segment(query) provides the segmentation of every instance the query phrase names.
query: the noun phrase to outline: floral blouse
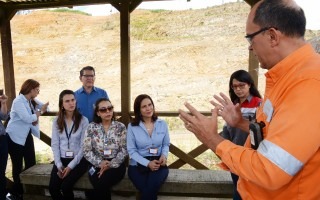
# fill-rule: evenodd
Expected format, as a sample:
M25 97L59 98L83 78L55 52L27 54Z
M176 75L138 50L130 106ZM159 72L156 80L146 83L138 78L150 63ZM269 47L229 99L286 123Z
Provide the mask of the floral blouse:
M110 126L108 132L105 132L104 128L102 124L93 122L89 124L85 133L83 144L83 148L84 156L90 163L96 167L98 167L102 160L110 160L110 167L115 168L119 167L124 161L127 155L128 155L127 151L126 142L126 133L127 133L125 125L117 121L113 121Z

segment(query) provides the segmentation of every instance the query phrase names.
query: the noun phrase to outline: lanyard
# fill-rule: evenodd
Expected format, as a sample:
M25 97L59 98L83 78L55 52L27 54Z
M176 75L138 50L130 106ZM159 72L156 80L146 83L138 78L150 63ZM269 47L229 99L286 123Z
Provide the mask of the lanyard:
M31 101L29 101L29 105L31 110L31 113L34 114L33 107L31 103Z
M69 140L71 136L72 131L73 131L74 126L74 122L71 129L69 133L68 133L67 129L67 125L64 121L65 128L65 132L68 140L68 149L70 149Z

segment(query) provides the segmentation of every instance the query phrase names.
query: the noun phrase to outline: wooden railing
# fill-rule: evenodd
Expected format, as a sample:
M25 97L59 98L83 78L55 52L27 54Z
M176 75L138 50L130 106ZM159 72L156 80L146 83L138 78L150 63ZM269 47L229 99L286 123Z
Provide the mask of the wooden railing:
M174 169L178 169L182 167L183 165L188 164L196 169L210 169L195 159L196 157L200 155L208 149L205 145L202 144L190 151L190 152L186 153L182 150L173 144L171 142L170 147L170 153L171 153L177 157L179 158L168 166L170 167L168 168ZM42 131L40 131L40 140L49 146L51 146L51 138L47 134ZM178 112L170 112L167 111L163 112L157 112L157 115L163 117L176 117L180 116ZM58 112L48 112L42 115L43 116L56 116ZM12 183L11 179L7 179L8 185L10 187ZM203 112L201 113L205 115L208 116L212 113L208 112ZM121 114L120 112L116 112L116 116L120 116L120 122L121 120ZM133 112L132 112L128 114L133 117ZM128 124L128 122L124 122L124 124Z
M208 149L205 145L202 144L190 151L190 152L186 153L182 150L176 146L171 143L169 148L170 152L171 153L177 157L179 158L169 165L169 168L176 169L180 169L183 165L188 164L196 169L210 169L195 159L196 157L200 155ZM157 112L158 117L159 116L166 117L178 117L180 113L176 112L171 112L166 111L162 112ZM40 140L42 141L49 146L51 146L51 139L47 134L42 131L40 131ZM56 116L58 112L48 112L42 115L43 116ZM12 185L12 181L9 179L7 179L8 188ZM201 113L207 116L208 116L212 114L209 112L203 112ZM116 112L116 116L120 116L120 122L121 120L121 114L120 112ZM133 112L130 112L129 115L133 117ZM129 124L125 122L124 122L124 124Z
M177 157L178 157L178 160L174 161L173 163L169 165L169 168L172 168L177 169L181 167L186 164L188 164L196 169L210 169L195 159L196 157L200 155L208 149L205 145L202 144L197 147L189 152L187 153L186 153L182 150L176 146L171 143L170 146L170 153L171 153ZM158 117L159 116L166 117L178 117L180 113L176 112L170 112L167 111L163 112L157 112ZM40 138L40 140L47 144L49 147L51 144L51 139L48 135L41 131ZM57 112L49 112L42 115L45 116L56 116ZM211 115L211 113L209 112L203 112L201 113L207 116ZM120 122L121 120L121 114L120 112L116 112L116 116L120 116ZM132 112L128 115L133 116L133 112ZM129 123L123 122L127 125Z

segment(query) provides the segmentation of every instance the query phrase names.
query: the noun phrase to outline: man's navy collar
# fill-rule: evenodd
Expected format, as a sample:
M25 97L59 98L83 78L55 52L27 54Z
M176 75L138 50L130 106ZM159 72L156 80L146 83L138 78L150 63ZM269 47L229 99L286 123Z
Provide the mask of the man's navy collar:
M80 93L86 92L85 91L85 90L83 86L80 88ZM96 87L94 85L92 89L94 91L96 91Z

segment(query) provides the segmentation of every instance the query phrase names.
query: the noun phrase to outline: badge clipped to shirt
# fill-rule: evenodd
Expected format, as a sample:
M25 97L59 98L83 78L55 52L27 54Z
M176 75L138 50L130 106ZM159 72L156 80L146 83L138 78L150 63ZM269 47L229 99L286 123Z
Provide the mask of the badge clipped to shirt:
M72 151L66 151L65 156L67 158L73 158L74 156L74 152Z
M150 154L157 154L158 152L158 148L150 148L149 151Z
M92 166L89 171L89 174L92 176L95 172L96 171L94 167Z
M104 151L104 155L107 156L111 155L112 154L112 150L110 149L105 149Z

